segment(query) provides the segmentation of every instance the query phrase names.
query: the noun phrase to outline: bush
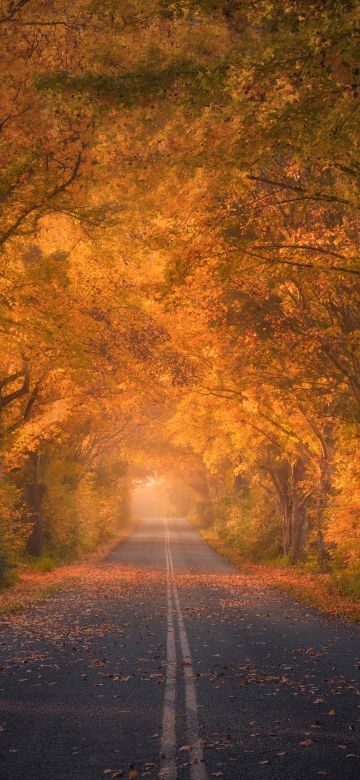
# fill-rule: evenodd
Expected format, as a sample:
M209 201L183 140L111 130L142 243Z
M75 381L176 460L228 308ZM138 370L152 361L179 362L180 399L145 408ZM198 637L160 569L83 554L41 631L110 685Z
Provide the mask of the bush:
M338 593L338 594L348 596L355 599L360 599L360 564L358 561L357 563L341 571L333 571L331 577L331 589Z
M12 572L14 564L22 555L24 550L29 530L29 525L23 518L23 509L20 498L21 493L7 475L2 477L0 484L0 584L6 586L10 584L13 579Z
M238 549L244 559L259 562L264 562L282 558L282 531L281 522L266 494L261 489L251 488L239 495L222 497L214 507L214 514L216 518L214 525L214 529L219 536Z
M57 565L56 560L52 556L47 554L43 554L40 558L36 560L35 569L40 572L44 573L52 571Z
M8 584L8 578L11 570L11 566L8 560L8 556L4 550L0 549L0 586Z

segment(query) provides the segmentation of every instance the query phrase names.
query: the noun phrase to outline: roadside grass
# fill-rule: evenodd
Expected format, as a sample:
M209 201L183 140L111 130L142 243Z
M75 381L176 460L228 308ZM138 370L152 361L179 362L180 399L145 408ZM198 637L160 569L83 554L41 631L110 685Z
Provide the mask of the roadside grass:
M251 576L269 586L275 588L304 603L355 622L360 622L360 572L359 567L342 571L334 571L324 574L305 571L295 566L291 566L285 559L277 559L264 563L255 563L245 560L240 551L235 547L230 546L213 531L202 528L196 523L197 530L207 543L230 561L244 574Z
M53 556L47 554L43 554L35 563L35 569L41 573L49 572L56 568L58 564L56 560L55 560Z
M138 522L136 519L132 519L113 537L94 551L83 556L80 560L73 563L60 565L51 556L43 555L36 561L32 560L14 567L0 587L0 615L14 614L55 594L73 585L78 579L87 574L92 567L96 567L102 561L114 550L131 535Z

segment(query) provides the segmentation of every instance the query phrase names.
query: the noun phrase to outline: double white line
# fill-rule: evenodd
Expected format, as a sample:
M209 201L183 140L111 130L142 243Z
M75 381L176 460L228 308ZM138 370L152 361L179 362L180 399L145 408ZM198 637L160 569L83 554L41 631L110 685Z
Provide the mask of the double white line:
M190 756L190 774L191 780L206 780L207 776L204 764L203 753L199 735L197 708L197 700L192 661L188 640L182 613L178 591L176 586L174 568L170 546L170 533L167 521L165 518L165 544L167 595L167 661L161 747L161 777L167 780L176 780L177 775L176 758L176 650L174 616L177 620L184 675L187 734Z

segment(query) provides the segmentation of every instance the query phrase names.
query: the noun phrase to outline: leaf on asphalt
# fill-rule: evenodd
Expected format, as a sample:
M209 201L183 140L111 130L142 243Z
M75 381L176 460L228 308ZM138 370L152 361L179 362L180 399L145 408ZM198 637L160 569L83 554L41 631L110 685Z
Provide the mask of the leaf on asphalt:
M313 743L314 745L314 740L310 739L306 739L299 742L299 745L303 747L312 745Z

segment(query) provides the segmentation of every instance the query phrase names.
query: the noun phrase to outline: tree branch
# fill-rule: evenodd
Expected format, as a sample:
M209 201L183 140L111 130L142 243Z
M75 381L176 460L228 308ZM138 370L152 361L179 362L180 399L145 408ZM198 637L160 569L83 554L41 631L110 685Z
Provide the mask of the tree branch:
M308 200L323 201L333 203L338 203L342 205L346 205L359 210L360 206L358 206L351 201L332 195L320 192L309 193L309 190L303 187L285 182L281 182L263 177L248 174L247 177L249 180L267 184L271 186L280 187L285 190L289 190L301 194L304 200Z
M262 244L260 245L256 245L256 248L264 249L271 248L269 249L276 248L281 249L285 248L290 249L297 249L309 251L313 251L319 253L336 257L340 259L347 260L348 258L344 255L330 250L315 246L311 245L303 244Z
M18 0L18 2L13 4L14 5L10 8L8 3L8 11L6 16L0 17L0 23L8 22L13 20L17 13L22 10L22 8L29 4L33 0Z
M24 376L24 370L23 368L14 373L9 375L0 381L0 393L3 388L12 383L22 376Z
M27 208L4 233L0 234L0 246L2 245L15 234L17 230L28 217L43 207L51 200L66 190L75 180L81 164L82 158L81 150L78 154L72 171L68 178L60 184L41 201Z
M30 374L26 366L19 375L24 377L23 383L21 387L13 391L4 397L0 398L0 411L5 408L9 405L14 401L28 394L29 390L30 382Z

